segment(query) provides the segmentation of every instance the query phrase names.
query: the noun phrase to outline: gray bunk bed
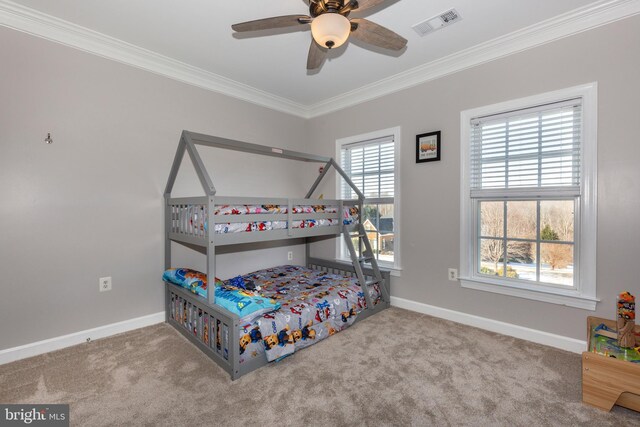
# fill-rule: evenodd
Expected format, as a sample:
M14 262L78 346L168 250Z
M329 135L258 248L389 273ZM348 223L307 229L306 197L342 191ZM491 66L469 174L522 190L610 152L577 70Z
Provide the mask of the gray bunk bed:
M378 267L365 231L360 221L343 225L343 209L356 208L361 212L364 196L340 167L332 158L221 138L183 130L165 190L165 270L172 267L172 242L204 248L207 256L207 272L209 290L205 298L169 282L165 282L166 320L235 379L268 363L265 355L241 362L239 345L241 334L239 316L216 304L215 295L216 247L231 245L240 250L251 250L251 243L289 239L303 239L306 244L306 266L312 269L357 279L366 300L366 308L356 315L355 322L390 307L390 273ZM299 161L325 164L323 170L303 198L231 197L217 196L215 187L198 151L198 146L202 146L239 151ZM171 194L185 151L189 156L206 196L173 198ZM350 253L351 263L310 257L309 246L317 236L342 236ZM359 199L345 200L312 199L312 195L332 167L353 189ZM216 207L223 205L274 205L287 207L284 213L241 215L215 215ZM234 221L239 222L279 221L283 226L262 231L230 233L217 233L215 224L227 224ZM298 205L331 205L337 208L329 212L308 212L296 213L293 208ZM325 226L308 228L297 228L293 225L304 220L324 220ZM377 286L380 296L377 304L370 296L370 286Z

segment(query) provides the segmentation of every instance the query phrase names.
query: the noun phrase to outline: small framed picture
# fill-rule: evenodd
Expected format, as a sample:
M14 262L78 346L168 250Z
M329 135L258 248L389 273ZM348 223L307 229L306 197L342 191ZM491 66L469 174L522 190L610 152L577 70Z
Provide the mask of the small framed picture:
M416 136L416 163L435 161L440 161L441 143L441 131L437 131L421 134Z

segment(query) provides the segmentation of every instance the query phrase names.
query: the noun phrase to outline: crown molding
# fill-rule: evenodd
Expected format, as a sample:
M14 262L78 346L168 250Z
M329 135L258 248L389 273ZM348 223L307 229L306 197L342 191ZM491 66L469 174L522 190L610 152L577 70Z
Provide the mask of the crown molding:
M430 81L497 59L635 15L640 13L640 0L603 0L458 52L342 94L311 105L304 105L179 61L89 29L6 0L0 0L0 25L30 34L182 82L278 111L309 119L337 111Z
M0 25L49 40L160 75L169 78L275 110L306 118L308 117L308 107L290 100L235 81L230 79L126 42L69 22L7 0L0 0Z
M635 15L640 13L640 0L603 0L536 24L419 66L381 80L314 104L309 107L309 117L315 117L327 114L387 95L467 69L491 61L567 37Z

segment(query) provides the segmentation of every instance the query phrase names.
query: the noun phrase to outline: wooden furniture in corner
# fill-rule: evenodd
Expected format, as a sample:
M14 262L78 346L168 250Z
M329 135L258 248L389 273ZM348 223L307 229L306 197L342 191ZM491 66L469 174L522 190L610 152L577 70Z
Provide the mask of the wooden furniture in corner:
M589 351L592 347L592 331L594 327L603 323L614 330L617 322L595 317L587 317L588 351L582 352L582 386L583 402L609 412L615 404L640 412L640 363L634 363L599 354ZM640 325L636 325L636 332L640 332Z

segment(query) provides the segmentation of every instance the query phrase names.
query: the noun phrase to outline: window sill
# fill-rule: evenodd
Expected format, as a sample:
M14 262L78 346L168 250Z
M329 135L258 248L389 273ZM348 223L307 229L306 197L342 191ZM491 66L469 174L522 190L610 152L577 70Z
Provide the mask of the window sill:
M511 296L550 303L588 310L595 311L597 302L600 301L596 298L582 295L574 291L570 291L558 290L556 293L551 290L534 290L502 283L498 283L487 280L482 280L475 278L460 278L460 283L463 288L486 291Z

